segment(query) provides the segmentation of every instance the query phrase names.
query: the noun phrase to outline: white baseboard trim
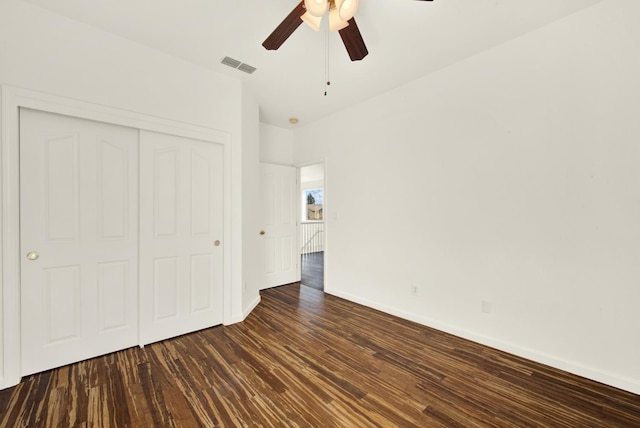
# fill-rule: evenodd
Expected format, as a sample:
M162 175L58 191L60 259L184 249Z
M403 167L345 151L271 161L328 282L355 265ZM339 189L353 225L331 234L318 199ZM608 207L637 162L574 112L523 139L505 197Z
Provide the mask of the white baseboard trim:
M601 383L636 394L640 394L640 380L621 376L583 365L577 362L567 360L545 353L499 340L489 336L481 335L469 330L463 329L416 314L408 312L348 293L326 288L325 293L368 307L420 324L490 347L571 373Z
M249 315L257 306L261 302L261 297L258 293L258 296L244 309L242 313L232 317L231 321L223 325L231 325L240 322L244 321Z

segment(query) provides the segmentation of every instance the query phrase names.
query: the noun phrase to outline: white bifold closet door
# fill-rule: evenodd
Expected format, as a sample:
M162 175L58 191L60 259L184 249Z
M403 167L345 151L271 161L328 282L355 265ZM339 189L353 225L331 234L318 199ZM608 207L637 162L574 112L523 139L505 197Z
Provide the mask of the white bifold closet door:
M31 110L22 109L20 115L21 302L21 334L22 376L136 345L138 338L138 130Z
M220 324L223 318L222 284L223 278L223 149L222 145L141 130L140 135L140 310L140 343L145 344Z

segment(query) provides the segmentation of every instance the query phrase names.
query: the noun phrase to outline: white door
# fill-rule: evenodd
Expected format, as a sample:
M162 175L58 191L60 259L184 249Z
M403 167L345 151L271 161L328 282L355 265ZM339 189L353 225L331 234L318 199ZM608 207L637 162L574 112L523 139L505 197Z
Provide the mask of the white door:
M263 241L265 268L264 272L265 278L265 289L298 281L300 277L298 261L299 257L299 247L297 243L297 168L263 163L260 165L261 171L262 213L264 226L261 232Z
M138 207L137 203L138 131L133 129L30 110L22 109L20 113L21 301L21 319L22 375L31 374L132 346L138 344L138 304L137 271Z
M140 215L143 220L140 224L140 338L142 345L223 323L223 248L222 244L223 224L223 145L152 132L140 131Z

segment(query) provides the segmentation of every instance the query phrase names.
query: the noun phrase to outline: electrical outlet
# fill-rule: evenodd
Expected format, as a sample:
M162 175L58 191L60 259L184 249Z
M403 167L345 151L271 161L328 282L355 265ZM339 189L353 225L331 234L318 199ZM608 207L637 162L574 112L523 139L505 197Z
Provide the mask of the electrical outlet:
M414 296L418 296L419 294L419 288L416 284L412 284L411 287L411 295Z
M482 300L482 312L486 314L491 314L492 310L492 303L489 301Z

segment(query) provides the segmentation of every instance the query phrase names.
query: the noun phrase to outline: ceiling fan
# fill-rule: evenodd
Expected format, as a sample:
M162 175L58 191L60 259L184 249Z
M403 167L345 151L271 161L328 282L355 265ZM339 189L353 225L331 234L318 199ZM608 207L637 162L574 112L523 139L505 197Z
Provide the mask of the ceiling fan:
M304 21L318 31L320 27L320 22L325 13L329 10L329 31L338 31L352 61L360 61L369 54L366 46L353 16L358 6L358 0L302 0L265 40L262 44L267 50L277 50ZM420 1L434 1L432 0L416 0Z

